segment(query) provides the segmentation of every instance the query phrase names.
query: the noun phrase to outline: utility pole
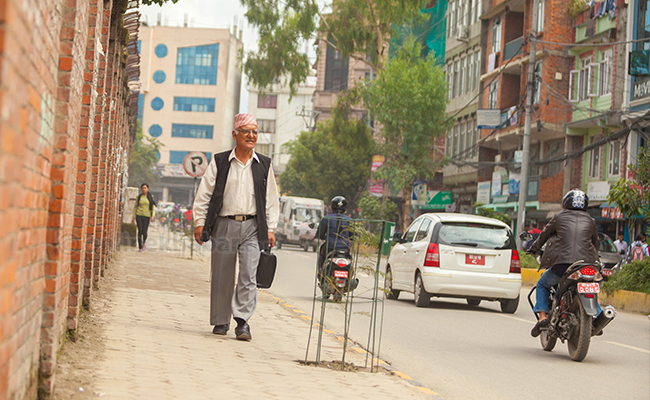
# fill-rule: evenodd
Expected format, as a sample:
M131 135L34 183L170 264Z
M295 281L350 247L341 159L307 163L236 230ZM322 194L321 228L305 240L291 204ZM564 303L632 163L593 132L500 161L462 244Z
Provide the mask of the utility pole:
M528 183L528 176L530 152L530 142L533 107L535 84L535 72L536 54L538 7L539 0L533 0L532 22L532 26L529 38L530 42L529 63L527 82L527 96L525 116L525 123L522 154L521 177L520 183L517 216L517 245L520 250L522 247L522 242L518 235L524 231L526 210L526 202Z

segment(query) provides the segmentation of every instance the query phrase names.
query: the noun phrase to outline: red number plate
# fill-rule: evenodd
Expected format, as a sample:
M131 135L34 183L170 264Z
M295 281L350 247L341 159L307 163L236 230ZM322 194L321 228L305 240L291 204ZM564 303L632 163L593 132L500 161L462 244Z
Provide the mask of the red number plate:
M334 276L338 278L348 278L348 271L340 270L334 270Z
M612 276L612 270L603 270L602 273L602 275L607 277Z
M484 255L480 255L466 254L466 261L465 259L466 264L475 265L485 265L485 257Z
M580 281L577 285L578 289L578 293L599 293L600 291L600 287L599 283L580 283Z

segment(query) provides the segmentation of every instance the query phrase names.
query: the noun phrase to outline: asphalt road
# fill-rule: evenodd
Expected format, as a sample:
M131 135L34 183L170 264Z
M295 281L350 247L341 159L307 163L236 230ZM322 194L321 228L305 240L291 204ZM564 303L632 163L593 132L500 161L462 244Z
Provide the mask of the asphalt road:
M450 400L457 399L536 399L547 398L598 399L650 399L650 319L644 315L619 312L616 318L606 329L603 336L593 338L586 359L578 364L569 358L566 345L559 342L553 352L542 351L539 339L531 338L530 332L535 320L526 299L529 288L522 288L520 306L515 314L502 314L497 302L483 302L477 307L471 307L462 300L433 298L429 309L415 308L412 294L402 293L399 300L384 300L380 357L398 370ZM278 271L270 292L311 316L314 292L316 253L303 251L297 247L285 245L282 250L275 250L278 257ZM365 346L368 342L369 316L369 304L361 301L353 303L354 311L350 326L350 338ZM344 320L343 305L327 304L324 326L336 332L343 332ZM361 284L355 292L358 297L370 295L373 279L367 276L361 276ZM317 303L315 317L318 322L321 303Z

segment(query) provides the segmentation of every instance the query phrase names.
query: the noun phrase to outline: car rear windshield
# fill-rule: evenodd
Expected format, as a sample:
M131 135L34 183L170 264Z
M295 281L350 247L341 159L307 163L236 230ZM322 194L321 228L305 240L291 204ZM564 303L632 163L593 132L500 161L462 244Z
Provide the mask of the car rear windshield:
M516 249L516 244L510 228L480 223L460 222L450 222L442 224L438 232L437 239L437 243L453 246L463 246L488 249Z
M598 249L602 252L614 253L618 253L618 252L612 241L607 237L601 236L599 237L600 241L600 249Z

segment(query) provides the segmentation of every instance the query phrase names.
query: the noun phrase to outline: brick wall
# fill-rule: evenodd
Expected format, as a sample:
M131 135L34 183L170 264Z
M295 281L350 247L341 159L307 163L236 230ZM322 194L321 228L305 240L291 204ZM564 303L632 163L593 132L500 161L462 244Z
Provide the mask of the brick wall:
M106 268L119 242L120 218L120 196L131 138L129 126L130 101L123 50L126 37L121 22L126 4L124 0L81 0L0 0L0 162L0 349L0 400L49 398L55 381L56 356L67 334L74 336L80 307L89 306L93 289L98 287L102 270Z

